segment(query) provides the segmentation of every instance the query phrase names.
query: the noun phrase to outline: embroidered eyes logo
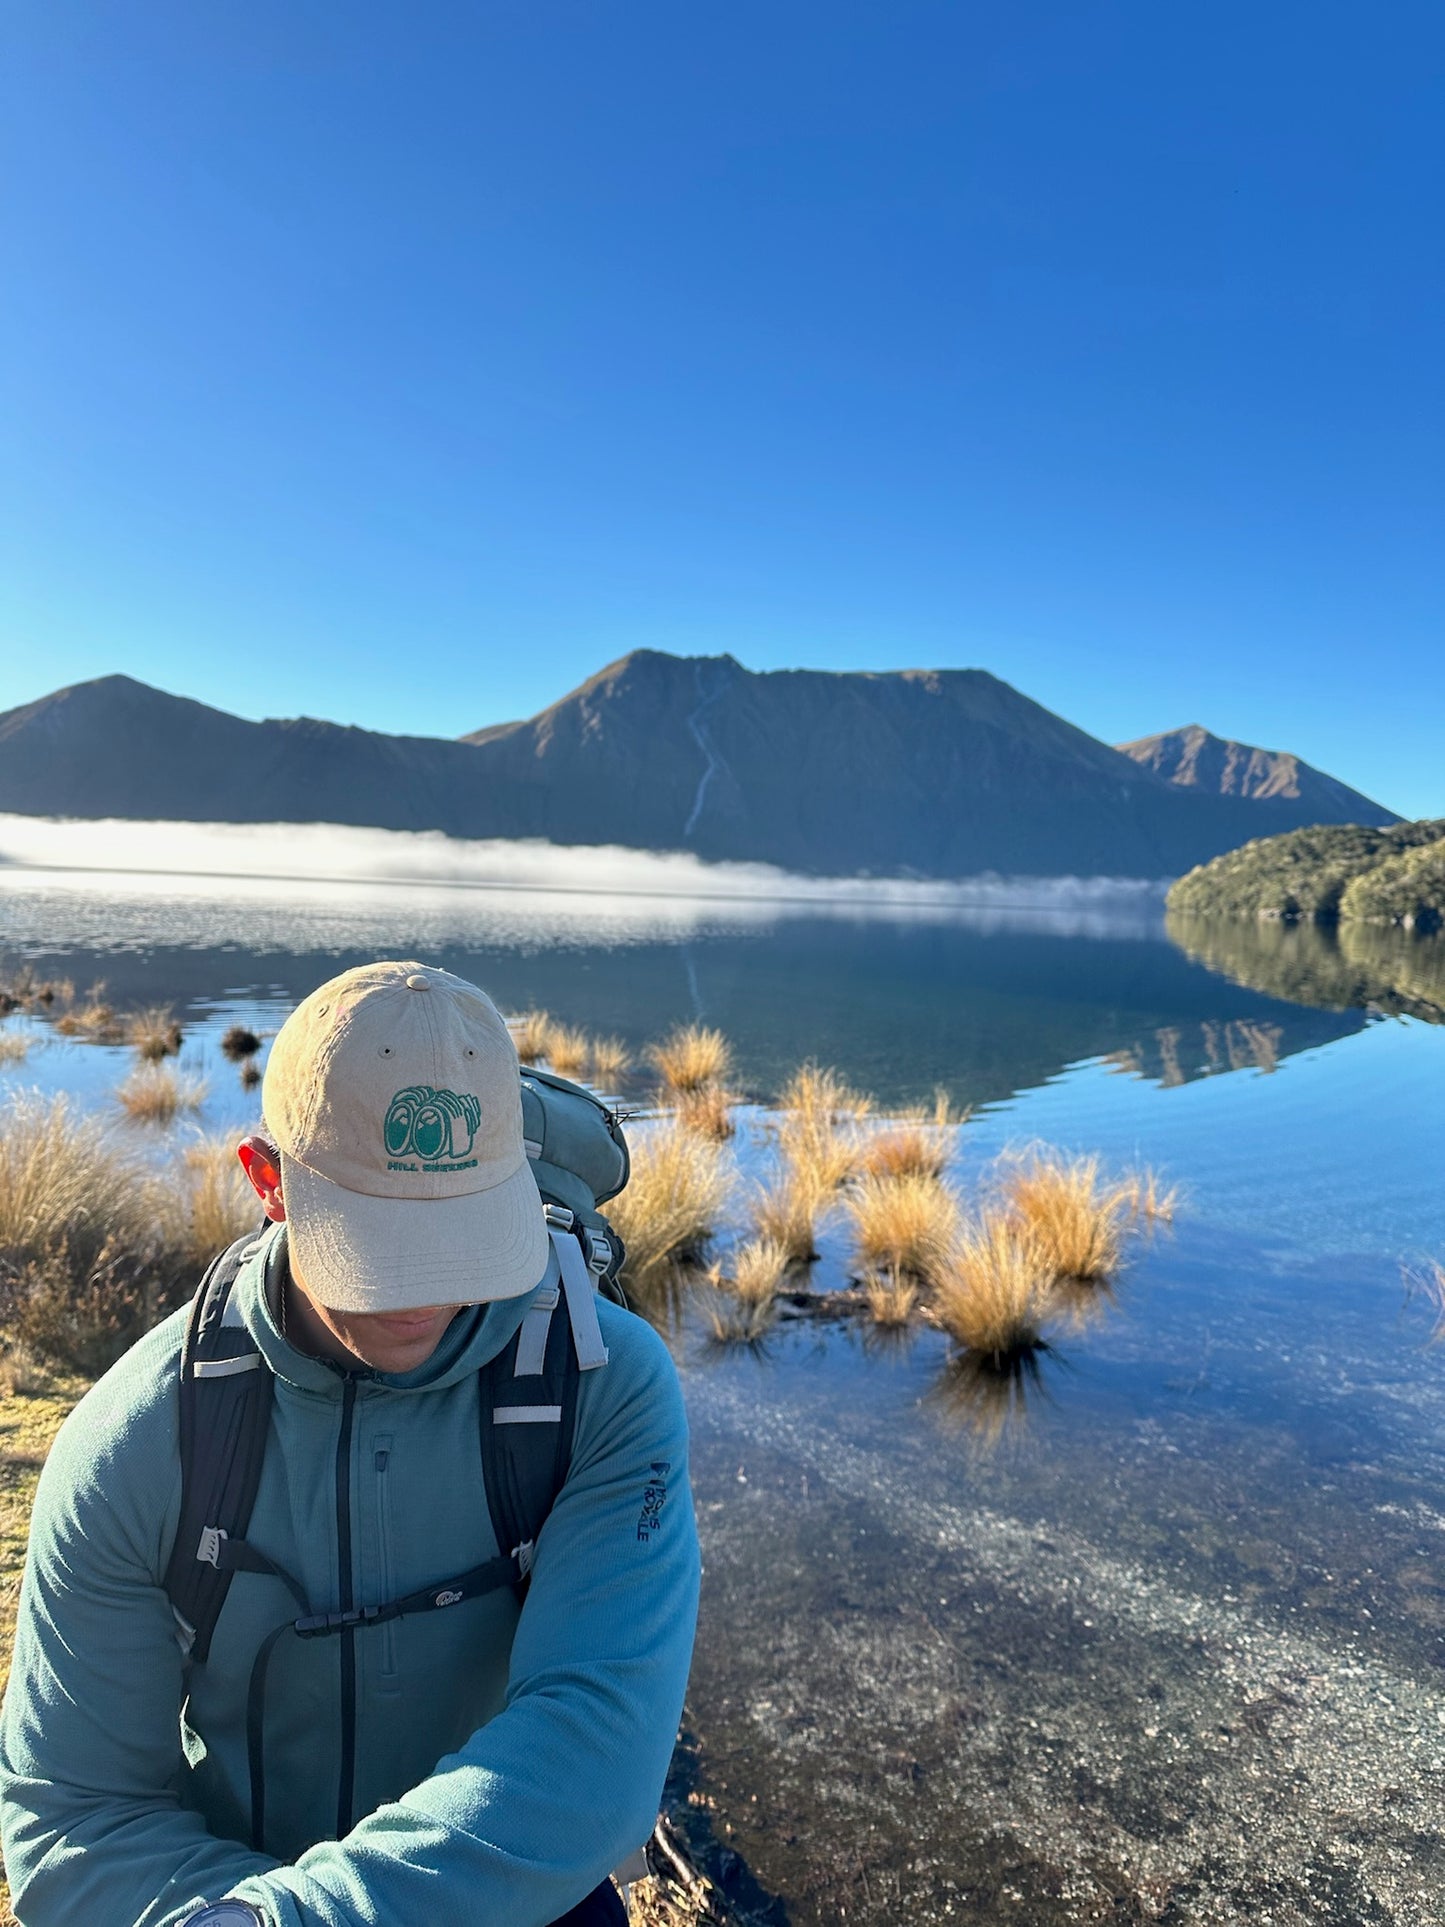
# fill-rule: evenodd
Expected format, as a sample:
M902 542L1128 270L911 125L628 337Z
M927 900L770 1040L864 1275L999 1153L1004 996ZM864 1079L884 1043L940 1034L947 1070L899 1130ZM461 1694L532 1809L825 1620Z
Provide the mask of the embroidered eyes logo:
M399 1161L411 1154L421 1159L425 1168L443 1168L460 1163L468 1157L482 1116L477 1096L416 1085L396 1092L384 1120L384 1142L393 1168L415 1168Z

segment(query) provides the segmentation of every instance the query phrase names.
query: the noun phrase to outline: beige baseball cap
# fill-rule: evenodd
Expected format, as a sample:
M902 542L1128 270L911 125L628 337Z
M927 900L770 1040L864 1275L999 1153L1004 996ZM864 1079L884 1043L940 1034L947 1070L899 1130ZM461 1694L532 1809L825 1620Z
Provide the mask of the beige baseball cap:
M349 970L319 987L288 1018L273 1042L263 1088L263 1116L279 1150L291 1259L307 1290L327 1308L366 1313L509 1298L530 1291L542 1279L549 1252L542 1203L525 1154L517 1053L499 1011L478 987L448 972L414 962L378 962Z

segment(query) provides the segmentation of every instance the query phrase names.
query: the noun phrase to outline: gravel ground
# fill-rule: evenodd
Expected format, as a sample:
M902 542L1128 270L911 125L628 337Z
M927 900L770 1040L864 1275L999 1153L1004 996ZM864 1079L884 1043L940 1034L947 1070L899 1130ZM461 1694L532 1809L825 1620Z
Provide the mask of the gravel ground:
M780 1920L915 1923L962 1919L1051 1924L1131 1919L1194 1926L1445 1922L1445 1730L1438 1513L1386 1501L1361 1520L1334 1494L1315 1509L1341 1533L1367 1534L1393 1562L1388 1586L1378 1571L1340 1577L1350 1540L1311 1540L1308 1513L1292 1544L1243 1537L1229 1510L1241 1470L1175 1457L1168 1505L1183 1513L1163 1533L1140 1506L1134 1532L1086 1453L1018 1480L984 1475L952 1492L958 1461L939 1454L924 1425L882 1444L844 1437L862 1424L780 1404L767 1376L733 1372L692 1378L696 1481L707 1570L703 1622L690 1706L701 1750L695 1792L717 1842L737 1853ZM1070 1517L1033 1518L979 1497L990 1487L1027 1501L1051 1490ZM1397 1623L1381 1627L1383 1597L1398 1606ZM1159 1447L1145 1436L1138 1466Z

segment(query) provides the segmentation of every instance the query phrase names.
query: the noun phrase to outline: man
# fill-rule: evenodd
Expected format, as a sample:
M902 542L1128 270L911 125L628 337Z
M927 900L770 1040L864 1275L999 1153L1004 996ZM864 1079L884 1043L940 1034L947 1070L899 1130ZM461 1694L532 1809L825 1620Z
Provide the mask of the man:
M187 1313L178 1313L143 1340L86 1395L63 1429L40 1482L0 1740L0 1822L16 1912L24 1927L473 1927L580 1927L623 1918L608 1875L650 1832L682 1704L695 1620L698 1567L680 1389L664 1346L640 1318L597 1303L603 1346L578 1379L571 1467L536 1542L524 1603L508 1584L476 1596L442 1583L427 1611L370 1620L358 1612L500 1560L479 1466L479 1369L511 1343L557 1268L523 1143L517 1054L490 1000L452 974L406 962L346 971L304 1000L274 1040L262 1101L270 1137L245 1141L240 1156L271 1223L237 1276L228 1305L242 1354L214 1370L270 1369L273 1391L259 1486L244 1539L257 1558L234 1573L203 1664L187 1656L166 1582L182 1510L178 1388ZM298 1637L297 1600L314 1616L351 1616L335 1637Z

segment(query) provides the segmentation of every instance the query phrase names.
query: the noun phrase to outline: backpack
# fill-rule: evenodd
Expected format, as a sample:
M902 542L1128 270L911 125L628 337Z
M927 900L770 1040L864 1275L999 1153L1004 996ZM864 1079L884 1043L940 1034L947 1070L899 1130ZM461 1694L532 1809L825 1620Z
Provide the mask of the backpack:
M579 1375L607 1363L594 1298L599 1288L625 1303L616 1281L624 1249L599 1208L626 1185L631 1166L618 1115L589 1092L557 1076L529 1068L522 1075L523 1137L538 1187L560 1283L537 1293L512 1340L479 1371L480 1461L486 1503L500 1553L496 1558L397 1599L359 1607L346 1597L335 1611L317 1613L294 1578L244 1539L259 1487L269 1430L274 1378L240 1318L231 1293L239 1272L259 1247L258 1233L241 1238L212 1260L193 1299L181 1356L179 1444L183 1491L176 1539L164 1580L183 1651L192 1664L205 1664L233 1576L242 1571L278 1577L290 1590L300 1612L267 1635L254 1659L248 1692L247 1734L253 1848L264 1852L265 1786L263 1743L266 1673L277 1641L288 1633L306 1639L337 1635L348 1645L358 1630L409 1614L439 1610L508 1585L524 1596L537 1538L570 1469ZM350 1775L344 1734L338 1838L350 1829Z

